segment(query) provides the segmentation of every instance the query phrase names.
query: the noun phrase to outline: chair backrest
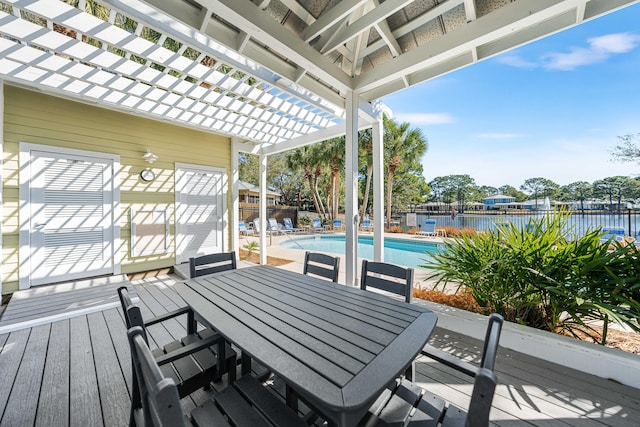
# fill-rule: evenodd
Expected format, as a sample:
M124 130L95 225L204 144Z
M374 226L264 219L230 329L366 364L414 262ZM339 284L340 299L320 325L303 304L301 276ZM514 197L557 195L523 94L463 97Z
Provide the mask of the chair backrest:
M342 227L342 220L340 219L334 219L333 222L333 227L334 229L338 228L341 229Z
M312 223L313 228L322 228L322 223L320 218L313 218Z
M436 220L426 220L424 224L424 226L422 230L424 232L435 232L436 222Z
M123 286L117 289L123 312L127 329L137 326L143 328L144 336L146 340L146 334L144 322L139 306L135 305L129 295L127 286Z
M134 327L128 330L128 335L134 372L133 379L138 392L132 400L132 413L137 426L151 427L180 426L187 427L176 385L173 380L164 377L147 344L142 328Z
M362 266L360 286L364 291L368 287L372 287L387 291L396 294L404 296L407 303L411 301L414 272L413 268L405 268L391 264L364 260L363 259Z
M283 220L285 228L290 230L294 229L292 221L290 218L284 218Z
M306 252L305 255L304 267L303 272L305 275L312 274L324 277L329 279L336 283L338 282L339 265L340 257L334 257L320 253Z
M240 233L241 232L246 232L247 230L247 229L246 225L244 221L239 221L238 224Z
M504 320L501 315L494 313L489 317L489 321L485 337L481 362L480 367L475 377L473 389L469 407L467 413L467 426L471 427L480 426L487 426L489 421L489 415L495 390L497 383L497 378L494 372L495 361L496 357L502 328Z
M367 218L365 219L363 219L361 224L361 228L365 229L366 228L371 228L371 220Z
M269 227L270 231L278 232L279 231L279 227L276 219L274 218L268 218Z
M229 270L237 269L235 251L230 252L226 252L195 257L190 258L190 277L192 278L204 275L216 273ZM199 267L204 265L208 267Z
M257 219L253 221L255 231L259 234L261 229L260 228L260 223L259 219Z

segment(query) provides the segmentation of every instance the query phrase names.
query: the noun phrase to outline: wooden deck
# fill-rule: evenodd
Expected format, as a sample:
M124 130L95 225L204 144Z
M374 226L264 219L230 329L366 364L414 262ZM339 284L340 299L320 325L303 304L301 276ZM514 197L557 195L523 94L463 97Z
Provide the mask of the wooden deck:
M76 312L74 317L23 329L0 335L0 426L66 426L70 425L113 426L127 426L131 385L129 352L122 315L118 308L107 308L90 313ZM640 419L640 390L628 387L535 359L516 352L501 350L496 364L499 384L494 401L491 417L493 425L509 427L516 426L637 426ZM467 405L471 388L469 380L434 363L420 360L417 366L417 381L424 387L459 405ZM139 297L143 315L150 317L176 308L184 304L171 287L180 279L176 276L163 276L131 282ZM437 330L432 342L436 346L472 360L480 353L480 342L444 330ZM185 333L182 324L176 320L148 328L152 345L162 345ZM211 391L201 390L182 400L186 410L207 399Z

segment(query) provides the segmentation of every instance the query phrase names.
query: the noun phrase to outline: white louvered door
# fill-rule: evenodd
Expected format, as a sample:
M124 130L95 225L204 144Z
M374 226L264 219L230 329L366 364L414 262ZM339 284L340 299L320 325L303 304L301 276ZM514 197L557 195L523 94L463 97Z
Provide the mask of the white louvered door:
M224 217L226 194L226 173L224 169L181 164L176 166L176 224L177 246L176 263L186 262L191 257L204 254L222 252L223 248Z
M30 263L31 267L30 284L35 285L113 273L113 179L114 175L112 161L73 155L32 151L31 177L29 181L30 203Z

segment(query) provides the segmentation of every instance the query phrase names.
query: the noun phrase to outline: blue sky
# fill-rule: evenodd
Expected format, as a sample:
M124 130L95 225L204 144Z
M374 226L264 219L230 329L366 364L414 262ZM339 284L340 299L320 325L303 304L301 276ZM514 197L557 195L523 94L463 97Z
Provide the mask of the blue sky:
M637 176L640 172L640 164L612 162L610 151L620 135L640 132L640 5L635 5L605 16L386 97L382 101L392 109L397 120L406 121L422 129L429 142L429 149L423 160L425 178L429 181L436 177L454 174L468 174L480 185L501 186L507 184L519 188L527 178L545 177L562 186L577 181L592 181L615 175Z

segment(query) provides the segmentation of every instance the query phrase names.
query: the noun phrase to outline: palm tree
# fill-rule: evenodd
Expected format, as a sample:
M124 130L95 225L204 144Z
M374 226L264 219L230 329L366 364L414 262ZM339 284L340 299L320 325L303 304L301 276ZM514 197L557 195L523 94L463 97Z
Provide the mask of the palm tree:
M366 181L360 218L361 220L364 218L367 211L373 168L373 152L372 133L371 129L367 129L359 133L358 142L359 142L360 152L359 159L364 159L366 166Z
M330 193L331 219L336 218L338 214L339 200L341 185L341 174L344 169L345 163L345 137L339 137L328 140L322 143L323 151L322 151L324 158L329 165L331 172Z
M410 123L406 122L399 124L395 121L384 116L384 145L385 157L387 161L387 197L386 202L387 222L386 226L390 228L393 184L394 175L397 169L404 163L413 163L419 160L427 150L428 144L420 129L416 128L410 128Z
M318 185L318 178L323 172L323 166L320 160L320 151L317 146L303 146L292 151L287 157L287 164L290 169L295 170L302 169L307 180L314 205L318 213L323 216L325 215L325 209L317 189Z

